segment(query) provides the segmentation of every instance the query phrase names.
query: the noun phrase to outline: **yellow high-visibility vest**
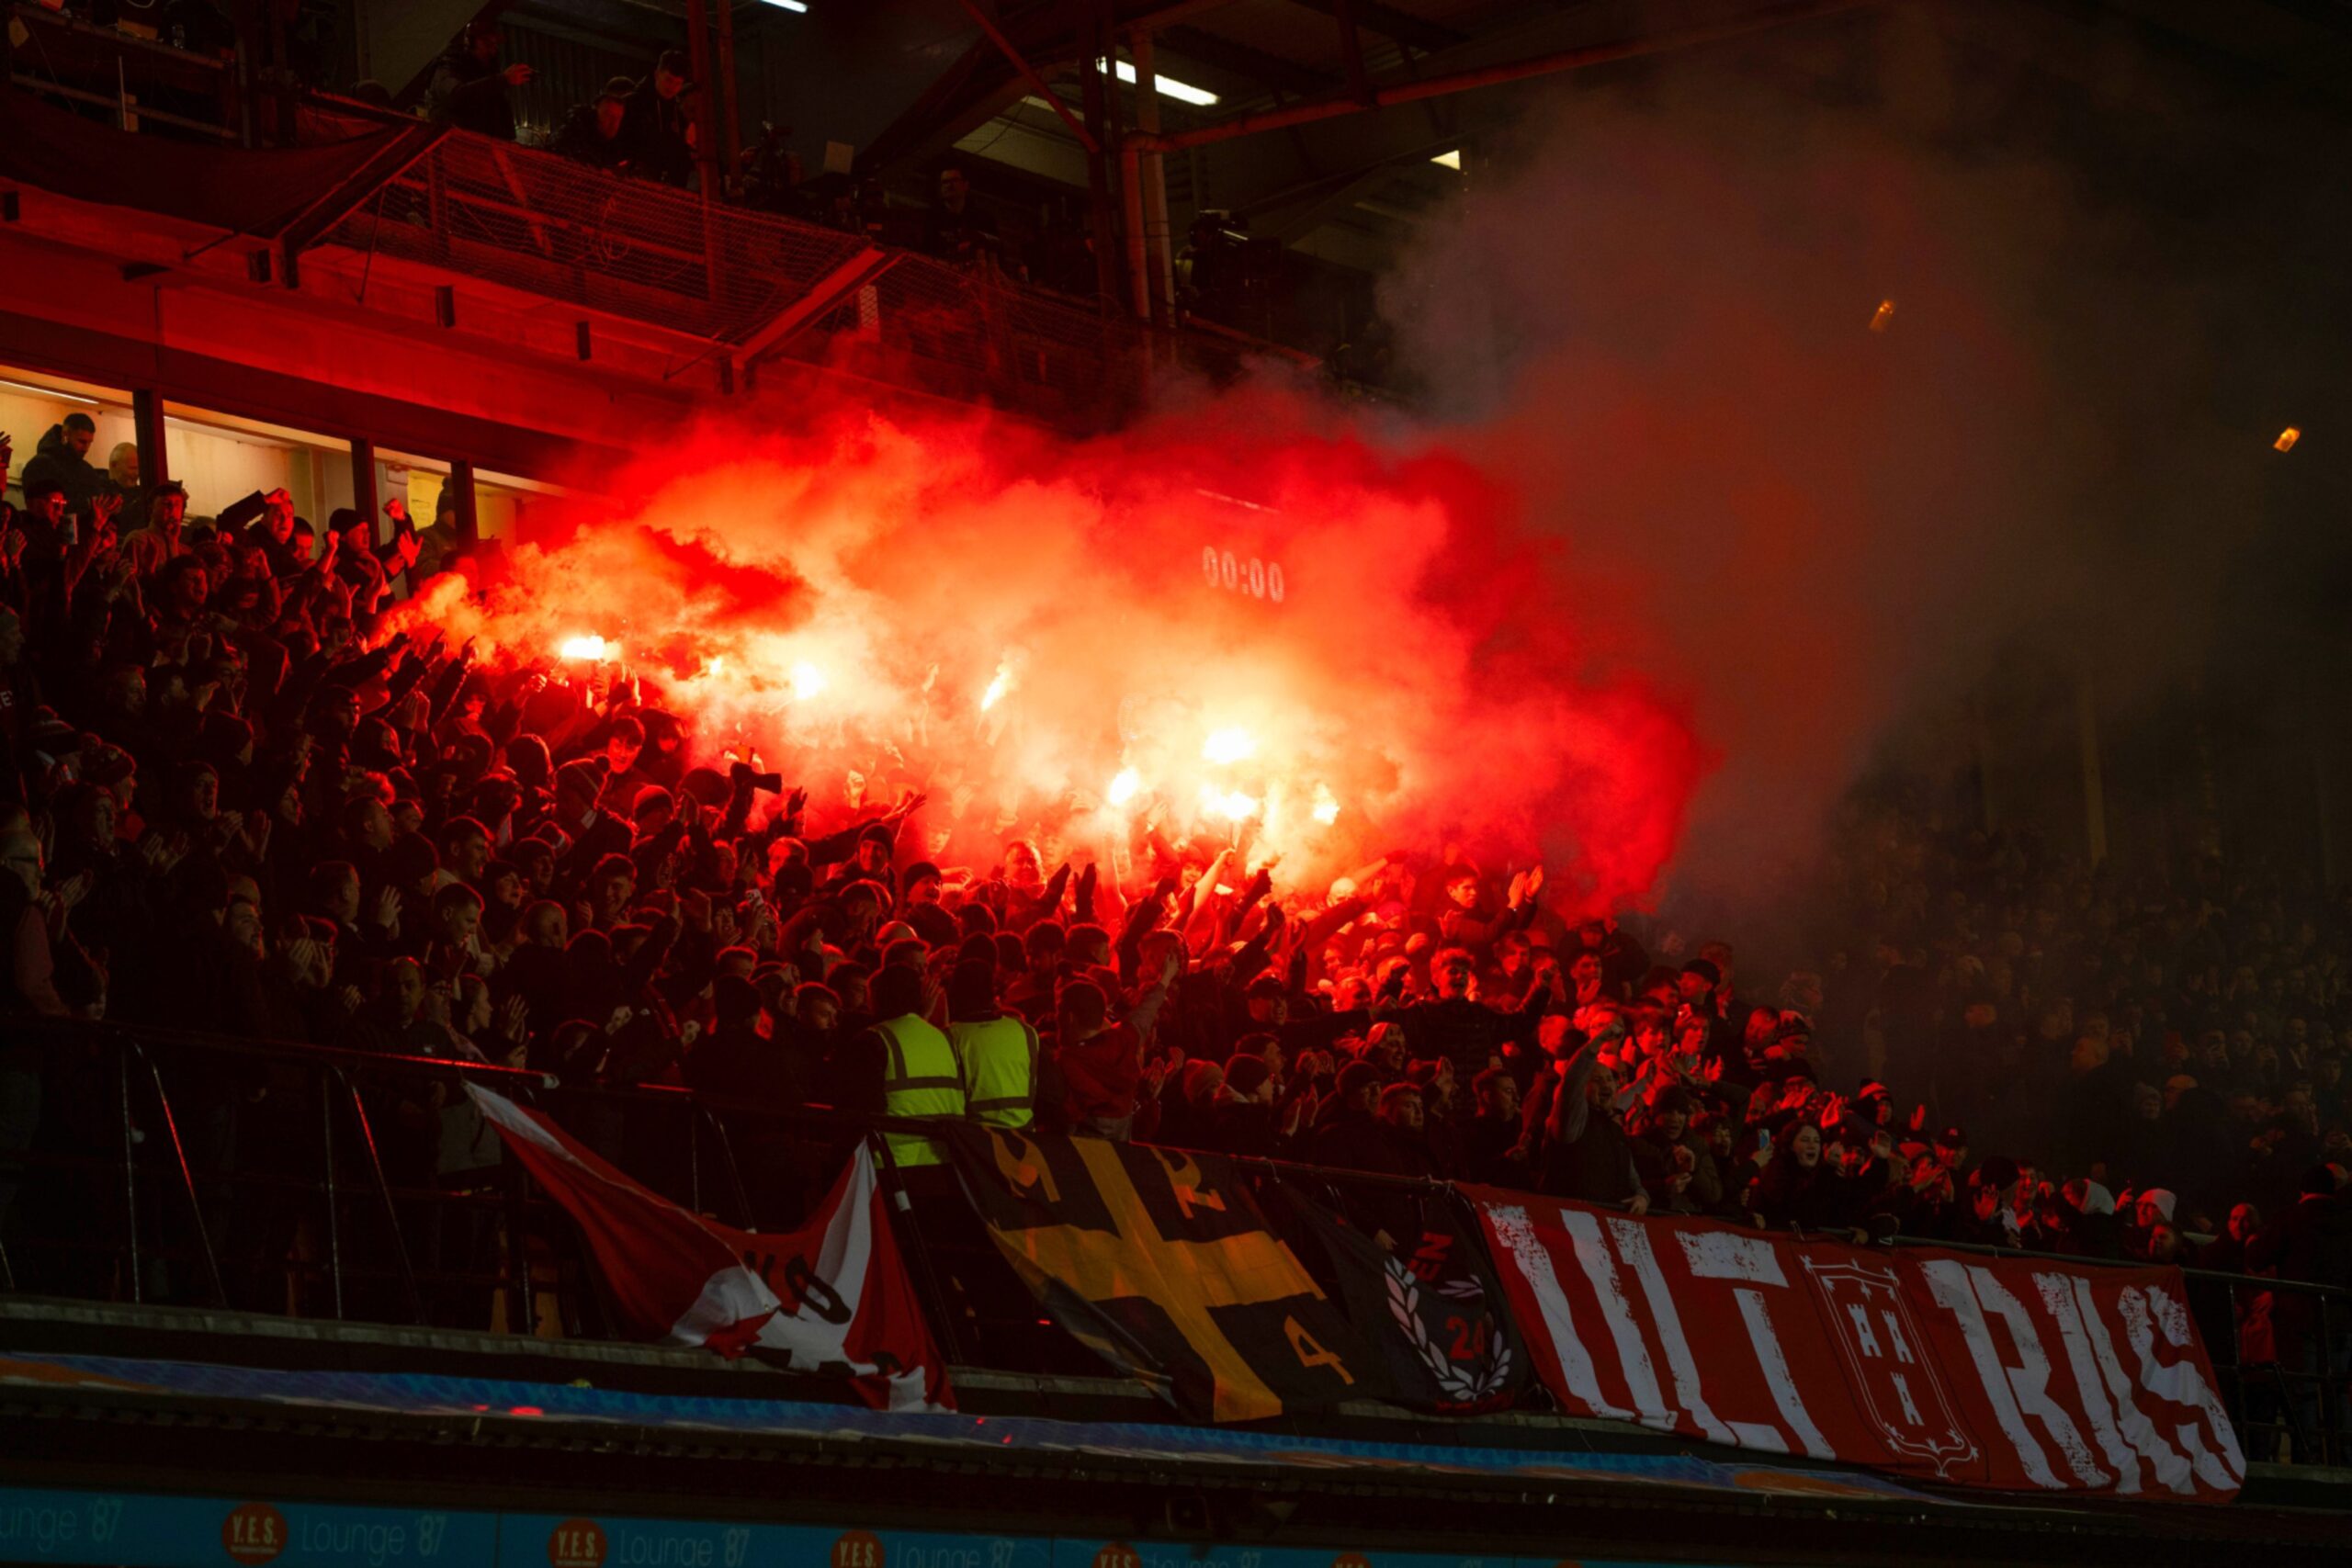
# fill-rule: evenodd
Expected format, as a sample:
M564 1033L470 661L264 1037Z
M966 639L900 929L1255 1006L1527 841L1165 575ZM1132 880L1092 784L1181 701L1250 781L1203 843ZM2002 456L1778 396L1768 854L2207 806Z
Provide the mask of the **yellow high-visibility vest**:
M885 1081L885 1113L894 1118L963 1119L967 1109L967 1094L957 1053L945 1033L912 1013L875 1025L889 1047ZM901 1168L942 1164L946 1155L934 1139L890 1131L883 1135L893 1161Z
M1036 1031L1023 1017L1008 1014L993 1020L950 1024L948 1034L962 1066L967 1095L967 1115L984 1125L1013 1129L1030 1126L1033 1117L1036 1064L1040 1047Z

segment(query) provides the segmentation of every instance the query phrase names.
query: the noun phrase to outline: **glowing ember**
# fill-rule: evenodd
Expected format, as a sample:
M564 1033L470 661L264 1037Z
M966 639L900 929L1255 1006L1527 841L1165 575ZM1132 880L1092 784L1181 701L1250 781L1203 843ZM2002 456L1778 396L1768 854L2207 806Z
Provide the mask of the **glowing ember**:
M1228 765L1251 758L1257 750L1257 742L1248 730L1238 728L1218 729L1209 735L1203 749L1203 756L1208 761L1221 765Z
M1869 324L1869 330L1873 333L1883 333L1889 324L1895 307L1893 299L1884 299L1880 302Z
M799 661L793 665L790 671L791 694L797 700L808 701L826 690L829 682L825 673L812 662Z
M2283 430L2274 443L2275 450L2284 453L2291 451L2300 439L2301 434L2299 427L2290 426Z
M1335 823L1340 813L1340 805L1327 785L1319 784L1316 787L1314 803L1311 814L1315 821L1326 827Z
M1132 767L1121 770L1112 780L1106 792L1106 798L1112 806L1124 806L1133 799L1139 791L1141 783L1138 773Z
M559 647L559 657L568 660L604 661L617 656L617 645L610 644L601 636L576 636L565 639Z

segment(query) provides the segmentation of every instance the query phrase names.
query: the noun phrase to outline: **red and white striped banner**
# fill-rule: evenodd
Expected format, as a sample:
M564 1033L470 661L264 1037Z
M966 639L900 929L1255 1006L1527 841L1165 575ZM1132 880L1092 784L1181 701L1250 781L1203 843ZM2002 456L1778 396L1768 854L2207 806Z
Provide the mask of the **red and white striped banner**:
M2176 1268L2112 1268L1918 1248L1885 1252L1669 1217L1637 1220L1605 1210L1488 1189L1468 1189L1537 1371L1566 1412L1641 1423L1717 1444L1873 1467L1960 1485L2225 1501L2236 1494L2245 1470Z

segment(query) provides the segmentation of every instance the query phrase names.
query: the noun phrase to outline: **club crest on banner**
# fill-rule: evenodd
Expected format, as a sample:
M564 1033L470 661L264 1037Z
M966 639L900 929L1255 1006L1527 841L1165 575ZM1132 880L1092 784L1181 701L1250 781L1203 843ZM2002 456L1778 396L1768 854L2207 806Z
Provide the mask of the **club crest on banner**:
M1455 1332L1453 1346L1441 1343L1424 1321L1421 1283L1413 1269L1391 1257L1384 1261L1389 1309L1396 1329L1411 1347L1436 1388L1448 1400L1466 1406L1492 1399L1510 1387L1514 1372L1513 1350L1505 1337L1488 1334L1487 1318L1453 1317L1448 1322Z
M1828 1321L1861 1410L1894 1453L1930 1465L1939 1478L1951 1479L1953 1467L1978 1460L1980 1450L1957 1416L1927 1348L1930 1343L1910 1311L1893 1269L1858 1261L1826 1263L1809 1257L1802 1260Z

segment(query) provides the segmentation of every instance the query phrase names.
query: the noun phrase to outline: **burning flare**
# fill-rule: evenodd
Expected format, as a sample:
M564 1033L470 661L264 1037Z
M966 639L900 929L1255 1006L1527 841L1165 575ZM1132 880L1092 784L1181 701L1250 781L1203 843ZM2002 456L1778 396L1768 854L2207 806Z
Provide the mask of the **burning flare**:
M1260 809L1260 803L1256 798L1238 791L1222 793L1210 785L1204 785L1201 795L1204 810L1238 824L1256 816Z
M992 865L1011 838L1030 838L1051 863L1089 856L1140 868L1164 847L1194 858L1236 845L1309 886L1396 848L1456 842L1498 860L1550 849L1573 898L1611 908L1643 896L1671 852L1704 757L1679 709L1583 643L1546 552L1518 531L1500 485L1443 449L1393 455L1327 432L1269 394L1249 394L1200 415L1080 444L984 419L898 423L853 410L789 434L716 427L690 434L613 480L623 504L572 531L518 545L477 585L452 573L393 612L390 623L473 640L485 666L617 659L616 643L578 630L582 620L624 631L641 702L681 717L690 767L757 751L808 794L810 831L829 832L861 810L925 795L910 831L941 864ZM1282 571L1280 605L1203 580L1206 547Z
M1230 765L1251 758L1257 751L1257 742L1248 730L1238 728L1227 728L1212 732L1207 738L1203 748L1203 757L1208 761L1221 765Z

